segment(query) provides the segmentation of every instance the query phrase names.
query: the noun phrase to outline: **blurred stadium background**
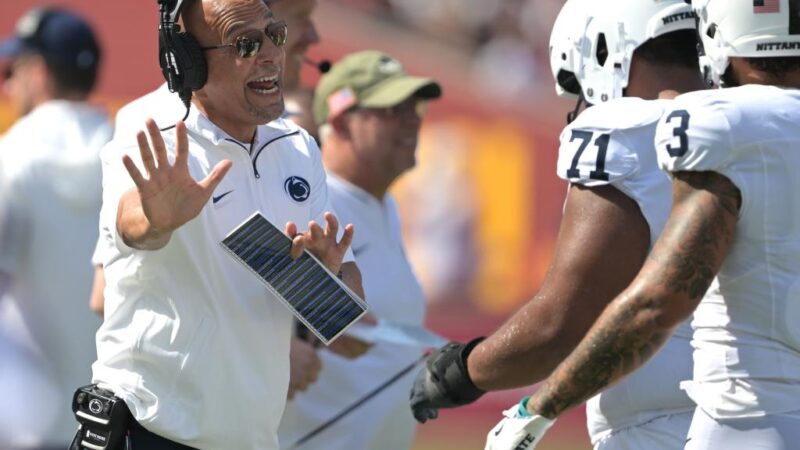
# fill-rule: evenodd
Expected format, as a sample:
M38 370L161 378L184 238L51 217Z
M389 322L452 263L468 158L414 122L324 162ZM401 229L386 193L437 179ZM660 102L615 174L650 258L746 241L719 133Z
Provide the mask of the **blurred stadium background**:
M442 83L445 93L443 100L433 104L422 133L418 168L403 177L394 190L400 203L409 257L422 281L429 300L429 327L451 339L464 339L489 332L520 304L530 298L543 278L555 241L566 186L554 174L559 131L572 104L555 97L546 52L551 25L564 0L321 0L315 18L323 41L308 52L313 60L335 60L347 53L368 48L384 50L400 59L411 73L432 76ZM106 106L111 114L128 101L154 89L163 82L157 63L157 9L155 0L60 0L56 4L71 8L88 17L100 34L105 59L95 102ZM482 449L485 433L498 421L500 411L521 398L530 388L488 395L473 406L443 413L437 421L420 427L414 450ZM590 448L584 426L584 413L581 408L560 419L540 449L545 450L582 450ZM5 0L0 7L0 30L4 36L12 32L17 17L29 8L54 2L26 0ZM0 97L0 133L17 118L7 99ZM313 86L319 74L310 66L303 72L304 85Z

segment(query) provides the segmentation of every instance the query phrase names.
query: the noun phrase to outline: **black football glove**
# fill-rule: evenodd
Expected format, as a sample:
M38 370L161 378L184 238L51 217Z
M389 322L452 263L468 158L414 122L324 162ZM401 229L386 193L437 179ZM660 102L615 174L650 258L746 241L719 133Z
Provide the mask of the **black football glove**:
M422 368L417 375L410 394L410 404L414 417L421 423L437 417L439 408L453 408L471 403L481 397L485 392L475 386L470 378L467 370L466 361L469 354L484 338L479 337L465 344L452 342L439 349L435 350L426 360L426 367Z

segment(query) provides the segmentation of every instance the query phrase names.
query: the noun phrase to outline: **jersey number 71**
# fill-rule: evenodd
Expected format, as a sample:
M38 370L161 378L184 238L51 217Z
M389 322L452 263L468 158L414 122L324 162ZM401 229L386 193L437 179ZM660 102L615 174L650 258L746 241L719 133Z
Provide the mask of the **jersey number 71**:
M605 164L606 154L610 138L610 134L601 134L594 140L594 144L598 147L598 151L595 166L595 170L589 172L590 179L609 181L609 173L605 171ZM572 130L570 141L580 140L581 142L570 167L566 172L567 178L580 178L580 172L577 166L581 156L594 136L594 133L582 130Z

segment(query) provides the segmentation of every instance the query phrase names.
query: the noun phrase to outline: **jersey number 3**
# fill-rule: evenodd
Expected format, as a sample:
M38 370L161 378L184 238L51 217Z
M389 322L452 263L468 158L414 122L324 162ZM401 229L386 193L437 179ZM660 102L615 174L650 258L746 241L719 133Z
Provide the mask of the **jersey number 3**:
M677 118L680 119L678 126L673 129L673 136L678 138L679 144L676 148L669 143L666 147L668 154L673 157L682 157L688 150L688 137L686 133L689 125L690 116L687 110L675 110L669 114L669 115L665 121L670 122Z
M609 173L605 171L605 162L607 150L610 138L609 134L600 134L593 142L598 148L597 156L595 164L595 170L589 172L590 179L609 181ZM568 178L580 178L580 172L577 166L581 156L594 137L594 133L582 130L572 130L570 142L577 140L581 141L578 149L566 174Z

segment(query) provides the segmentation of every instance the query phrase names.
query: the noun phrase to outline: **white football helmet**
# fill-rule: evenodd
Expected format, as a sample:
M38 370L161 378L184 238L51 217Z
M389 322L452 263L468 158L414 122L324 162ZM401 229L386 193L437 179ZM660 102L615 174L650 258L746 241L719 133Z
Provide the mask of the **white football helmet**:
M695 29L695 17L691 7L685 0L568 0L557 18L550 40L550 52L551 68L556 81L556 89L559 95L580 93L562 80L569 80L562 72L572 72L587 103L594 104L621 97L628 84L631 62L634 51L648 40L676 30Z
M580 44L582 40L588 19L589 10L592 0L568 0L561 9L555 21L551 32L549 44L549 52L551 71L556 82L555 86L556 92L560 97L577 98L580 94L580 86L576 77L580 61Z
M703 46L704 55L701 56L700 63L707 80L718 84L728 67L730 57L783 57L800 56L800 1L796 0L693 0L692 5L698 17L698 30Z

